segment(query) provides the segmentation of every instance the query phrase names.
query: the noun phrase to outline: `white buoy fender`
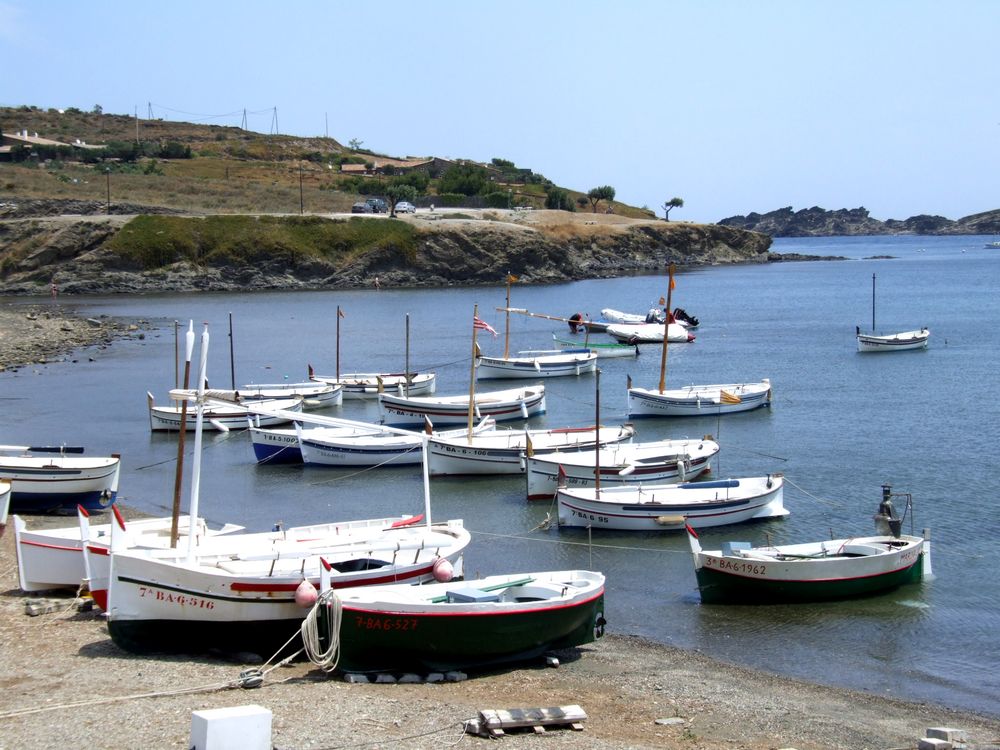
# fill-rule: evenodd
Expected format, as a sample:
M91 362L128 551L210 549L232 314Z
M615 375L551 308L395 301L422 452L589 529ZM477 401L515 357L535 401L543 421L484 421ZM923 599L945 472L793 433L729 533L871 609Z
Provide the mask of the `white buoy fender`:
M446 558L440 557L433 563L433 576L436 581L443 583L451 581L454 575L454 569L452 563Z
M295 601L297 605L303 608L311 608L317 602L317 591L314 585L308 580L304 579L299 585L295 592Z

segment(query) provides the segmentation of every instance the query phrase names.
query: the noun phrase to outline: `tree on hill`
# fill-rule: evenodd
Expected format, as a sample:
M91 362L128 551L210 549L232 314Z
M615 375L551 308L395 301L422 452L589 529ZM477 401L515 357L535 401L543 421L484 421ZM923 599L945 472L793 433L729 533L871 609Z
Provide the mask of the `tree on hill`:
M684 207L684 200L678 197L674 197L663 204L662 208L665 213L665 220L669 222L669 212L674 208Z
M592 189L588 192L587 196L592 206L594 214L597 212L597 205L601 200L605 200L610 204L614 199L616 192L612 186L601 186Z
M416 188L409 184L401 182L393 182L386 186L383 192L390 209L390 217L395 217L395 209L397 204L402 201L406 201L413 202L416 198L417 193Z

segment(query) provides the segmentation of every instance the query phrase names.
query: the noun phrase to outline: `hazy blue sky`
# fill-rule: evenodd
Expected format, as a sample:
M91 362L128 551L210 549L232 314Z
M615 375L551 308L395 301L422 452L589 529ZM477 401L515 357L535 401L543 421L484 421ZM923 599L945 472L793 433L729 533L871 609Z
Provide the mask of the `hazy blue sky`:
M505 158L576 190L611 184L622 201L655 209L676 195L686 202L670 218L703 221L783 207L866 208L879 220L932 213L954 218L1000 207L996 186L1000 172L1000 1L843 0L566 2L537 0L254 2L0 0L0 104L89 109L99 103L105 112L159 117L239 126L246 108L250 129L270 132L276 107L280 133L360 139L368 149L391 155L431 155L477 159Z

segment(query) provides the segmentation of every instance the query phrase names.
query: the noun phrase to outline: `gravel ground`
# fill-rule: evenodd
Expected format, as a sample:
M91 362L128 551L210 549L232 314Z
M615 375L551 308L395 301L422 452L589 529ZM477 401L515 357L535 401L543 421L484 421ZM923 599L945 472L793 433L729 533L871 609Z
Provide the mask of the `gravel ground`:
M78 610L71 595L61 596L57 611L31 618L24 611L30 597L18 590L13 530L0 541L0 747L188 748L192 711L258 703L273 712L272 741L275 748L437 748L459 744L484 747L494 741L463 734L463 722L482 710L579 705L588 715L582 732L554 728L541 737L530 732L507 735L503 742L519 747L611 749L632 748L845 750L915 748L926 727L947 726L966 729L977 747L1000 743L1000 720L846 690L828 688L724 664L697 653L654 644L609 629L609 634L595 643L561 654L560 668L530 667L471 676L467 681L436 684L349 684L300 661L268 671L263 686L252 690L236 686L241 671L249 666L224 658L127 655L111 643L99 612ZM106 332L82 320L19 308L0 308L0 363L6 367L66 355L67 349L111 340L104 337L134 333L118 322ZM67 525L67 519L33 516L28 525Z

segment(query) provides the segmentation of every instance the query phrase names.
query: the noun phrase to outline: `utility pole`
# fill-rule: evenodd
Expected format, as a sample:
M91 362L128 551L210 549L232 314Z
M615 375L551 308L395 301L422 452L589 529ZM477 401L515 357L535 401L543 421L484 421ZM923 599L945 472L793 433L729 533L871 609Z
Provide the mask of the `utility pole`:
M301 216L304 212L303 183L303 177L302 166L300 162L299 167L299 176L300 198L300 214Z
M246 108L243 109L243 114L241 126L241 129L245 131L247 128L247 119Z
M110 216L110 166L105 168L106 173L107 185L107 195L106 214Z
M325 125L325 137L329 139L328 130L328 117L327 113L324 113Z
M137 146L139 143L139 129L138 110L136 104L135 109L135 133L136 133L135 137Z

